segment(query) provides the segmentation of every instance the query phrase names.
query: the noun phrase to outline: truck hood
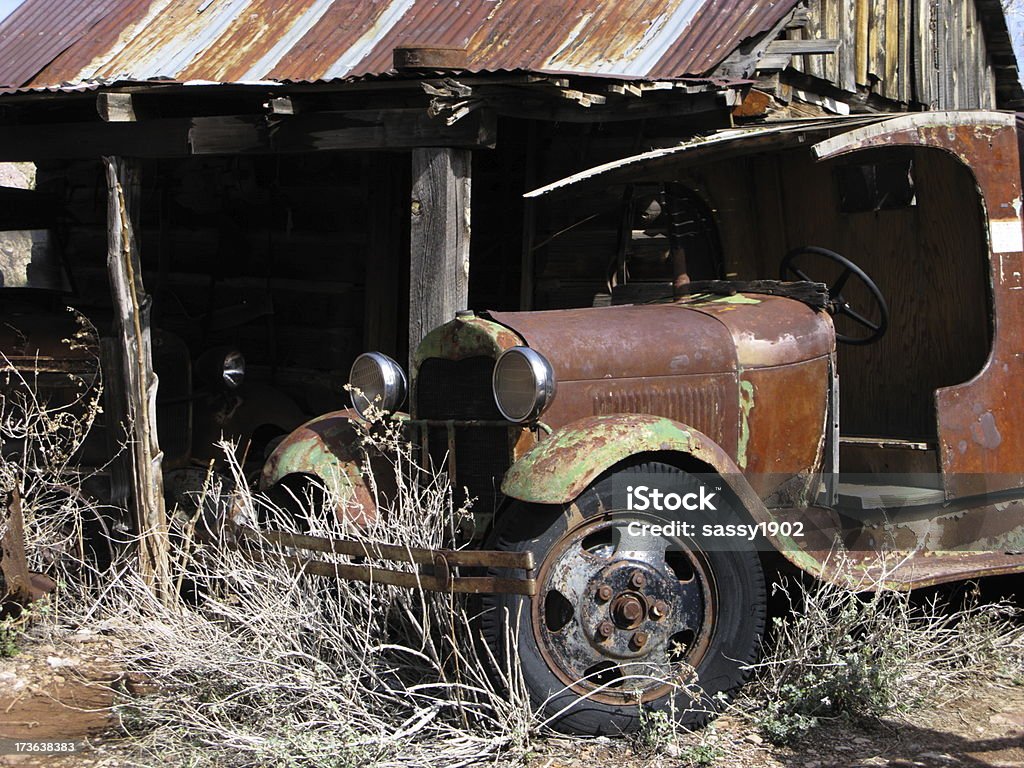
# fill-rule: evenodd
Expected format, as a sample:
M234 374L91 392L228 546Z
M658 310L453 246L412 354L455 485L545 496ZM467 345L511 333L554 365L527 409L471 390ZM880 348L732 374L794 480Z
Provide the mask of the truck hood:
M491 312L488 317L512 330L548 358L562 381L706 374L789 364L828 355L834 348L834 334L829 316L793 299L759 294L737 294L730 296L693 296L669 303L530 312Z

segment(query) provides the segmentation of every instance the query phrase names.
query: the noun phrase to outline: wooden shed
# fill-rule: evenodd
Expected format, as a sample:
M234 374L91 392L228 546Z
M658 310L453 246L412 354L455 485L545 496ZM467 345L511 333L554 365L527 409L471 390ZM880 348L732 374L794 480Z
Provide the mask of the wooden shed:
M110 331L138 402L154 404L148 342L134 335L149 324L184 340L191 352L231 344L246 354L251 378L280 387L309 415L343 406L348 366L361 350L378 349L403 361L425 332L465 306L544 309L600 303L626 275L655 277L664 247L657 200L666 190L632 183L539 201L521 197L530 189L596 165L686 140L710 130L812 117L930 109L1013 108L1022 97L1002 10L987 0L716 2L549 3L530 1L439 3L416 0L189 0L24 0L0 24L0 161L33 161L38 167L37 203L4 206L2 229L21 229L26 208L47 213L75 282L75 305ZM686 188L686 207L694 229L726 240L753 237L742 230L751 177L758 181L757 204L780 205L787 174L801 174L769 156L743 167L729 165ZM154 430L148 460L160 454Z

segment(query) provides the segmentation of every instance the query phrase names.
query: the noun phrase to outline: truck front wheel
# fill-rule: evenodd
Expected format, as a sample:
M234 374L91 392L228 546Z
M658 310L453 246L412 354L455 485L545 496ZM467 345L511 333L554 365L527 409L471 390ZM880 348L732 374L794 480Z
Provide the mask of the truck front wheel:
M744 667L755 659L765 623L766 598L763 571L753 545L702 548L685 535L655 535L642 524L663 525L667 519L615 508L611 494L616 481L628 483L633 475L661 474L676 487L697 485L698 479L664 463L645 463L602 478L567 507L518 506L507 511L495 528L494 547L510 551L532 551L536 561L537 594L531 598L513 595L486 595L480 622L482 636L497 659L510 659L517 650L522 677L534 707L540 709L547 725L558 731L596 735L634 732L640 725L641 709L665 711L686 727L701 726L745 679ZM719 503L715 512L688 512L680 519L694 524L739 522L737 515Z

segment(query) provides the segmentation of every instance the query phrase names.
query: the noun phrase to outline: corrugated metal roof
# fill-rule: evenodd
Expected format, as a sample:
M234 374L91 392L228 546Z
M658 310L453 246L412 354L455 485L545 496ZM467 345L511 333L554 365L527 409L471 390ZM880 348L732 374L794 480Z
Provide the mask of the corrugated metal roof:
M593 0L151 0L26 0L0 24L0 86L37 88L94 81L143 81L154 80L234 82L269 80L296 82L352 78L389 73L395 46L465 47L468 71L524 71L591 74L617 78L665 79L706 73L746 39L773 26L797 1L761 2L754 0L643 0L598 2Z

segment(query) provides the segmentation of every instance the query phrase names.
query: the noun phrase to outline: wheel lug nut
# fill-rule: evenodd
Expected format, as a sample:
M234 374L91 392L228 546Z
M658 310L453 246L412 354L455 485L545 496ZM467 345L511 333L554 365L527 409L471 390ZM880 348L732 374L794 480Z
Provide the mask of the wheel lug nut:
M644 575L641 571L637 570L631 574L629 584L636 589L640 589L646 585L646 579Z
M609 585L605 584L598 587L596 591L597 599L603 602L607 602L611 599L613 592L612 588Z
M643 607L636 601L632 600L622 605L621 614L626 621L632 623L641 619L643 612Z
M614 626L611 622L606 620L599 623L597 627L597 636L603 640L610 638L614 631Z
M637 631L633 636L631 640L631 644L634 649L639 650L645 646L649 639L648 633L641 631Z
M668 604L661 600L657 600L651 609L651 615L654 620L659 620L665 617L668 612Z

